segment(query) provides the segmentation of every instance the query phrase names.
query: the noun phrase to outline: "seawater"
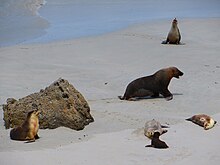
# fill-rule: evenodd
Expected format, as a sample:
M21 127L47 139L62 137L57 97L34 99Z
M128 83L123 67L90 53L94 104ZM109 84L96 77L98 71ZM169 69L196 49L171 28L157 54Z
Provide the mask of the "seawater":
M168 19L171 21L174 17L181 18L203 18L220 17L220 0L148 0L47 0L46 3L42 0L0 0L0 46L17 44L20 43L38 43L56 41L98 35L118 30L129 26L135 24L157 19Z
M45 0L0 0L0 47L4 46L15 45L41 36L45 34L47 34L46 33L45 29L49 27L49 22L45 19L39 15L38 10L45 4Z

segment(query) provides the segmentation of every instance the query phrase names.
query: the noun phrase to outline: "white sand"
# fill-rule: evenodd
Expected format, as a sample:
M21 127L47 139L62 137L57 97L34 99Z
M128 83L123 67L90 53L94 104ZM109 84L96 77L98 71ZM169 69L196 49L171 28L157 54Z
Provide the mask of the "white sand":
M220 48L220 19L185 19L179 20L179 26L182 36L182 41L186 45L161 45L161 41L165 39L170 27L170 21L156 21L137 26L121 31L101 36L57 43L37 45L23 45L5 48L0 48L0 104L5 104L8 97L20 98L44 88L60 77L67 79L72 84L85 96L91 108L91 112L96 121L89 125L82 131L76 131L65 128L60 128L53 130L39 130L40 139L34 143L26 143L9 140L9 130L4 130L3 113L1 113L0 128L0 165L19 164L47 165L51 164L55 165L62 164L86 165L90 164L99 165L128 165L159 164L174 165L217 164L220 160L220 145L219 140L220 134L219 123L213 129L206 131L201 127L183 119L199 113L205 113L212 116L216 121L220 122L220 101L219 97L220 89L220 60L219 56ZM123 94L126 86L130 81L138 77L152 74L156 71L167 66L177 66L185 75L179 79L172 79L169 88L174 95L173 100L167 102L164 98L152 99L147 99L135 102L121 101L116 97ZM160 137L171 147L165 150L143 147L147 144L150 144L150 140L143 136L143 129L144 123L153 118L170 126L168 132Z

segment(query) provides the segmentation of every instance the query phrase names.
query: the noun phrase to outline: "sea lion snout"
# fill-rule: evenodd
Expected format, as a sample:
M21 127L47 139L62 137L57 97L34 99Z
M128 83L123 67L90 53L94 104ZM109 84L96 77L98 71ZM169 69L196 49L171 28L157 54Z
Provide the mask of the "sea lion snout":
M181 75L182 77L184 73L177 68L175 67L172 68L173 73L173 77L178 78L178 80Z
M41 112L40 110L35 110L34 113L36 116L40 116L38 115L42 113Z
M174 21L172 22L177 24L178 22L176 18L173 20Z
M178 74L177 78L179 78L179 76L183 76L184 73L179 70L178 69Z

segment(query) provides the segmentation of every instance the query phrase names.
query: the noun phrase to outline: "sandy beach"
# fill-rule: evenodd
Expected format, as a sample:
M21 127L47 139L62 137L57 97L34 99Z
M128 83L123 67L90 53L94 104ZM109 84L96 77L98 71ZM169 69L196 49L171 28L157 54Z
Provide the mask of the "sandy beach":
M177 19L184 45L161 45L161 41L166 39L172 20L157 20L133 26L123 30L98 36L45 44L31 44L0 48L0 105L5 104L8 97L17 99L39 91L61 77L68 80L76 89L80 91L89 103L95 121L81 131L76 131L66 128L60 128L52 130L39 130L40 139L33 143L18 142L10 140L9 135L10 130L5 130L4 126L2 105L0 109L0 165L20 164L24 165L29 164L54 165L63 164L86 165L90 164L99 165L124 165L141 165L145 164L164 165L193 165L217 164L220 160L219 141L220 131L219 127L220 117L220 100L219 96L220 90L220 60L219 56L220 48L220 18L198 19ZM180 79L172 79L169 88L173 95L173 100L167 102L164 98L146 99L138 101L119 101L118 96L123 94L128 83L139 77L150 75L158 70L170 66L175 66L185 73ZM150 144L150 140L144 136L143 129L145 122L154 118L164 124L169 125L168 132L160 137L169 145L169 149L161 150L153 148L145 148L145 145ZM204 113L210 115L218 122L213 129L206 130L184 119L200 113Z

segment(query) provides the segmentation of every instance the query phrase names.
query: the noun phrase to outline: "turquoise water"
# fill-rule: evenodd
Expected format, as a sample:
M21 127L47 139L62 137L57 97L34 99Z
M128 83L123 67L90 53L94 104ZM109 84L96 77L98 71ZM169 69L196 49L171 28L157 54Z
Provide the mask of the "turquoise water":
M134 24L159 19L167 19L171 20L175 17L180 18L205 18L220 17L220 0L148 0L61 0L47 0L45 4L43 0L1 0L0 9L0 47L5 46L23 43L38 43L56 41L98 35L122 29Z

